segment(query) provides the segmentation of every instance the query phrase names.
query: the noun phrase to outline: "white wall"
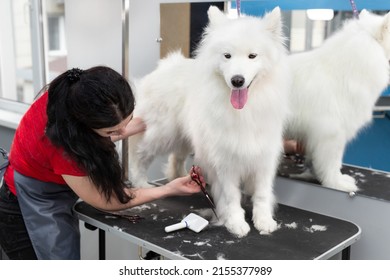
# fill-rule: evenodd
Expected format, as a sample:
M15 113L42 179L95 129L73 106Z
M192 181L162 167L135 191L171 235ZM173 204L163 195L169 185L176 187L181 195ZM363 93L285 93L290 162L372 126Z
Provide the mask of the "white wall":
M122 22L121 17L122 5L122 1L118 0L67 0L65 3L65 26L67 42L68 58L68 68L78 67L83 69L99 65L108 66L121 73L122 63Z

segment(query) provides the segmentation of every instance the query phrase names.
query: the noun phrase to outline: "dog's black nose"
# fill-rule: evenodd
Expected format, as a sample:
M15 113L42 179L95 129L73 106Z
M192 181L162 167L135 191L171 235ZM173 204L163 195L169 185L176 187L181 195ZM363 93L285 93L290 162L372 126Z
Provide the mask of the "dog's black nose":
M233 86L239 88L237 87L241 87L244 84L245 80L246 79L242 76L240 75L236 75L231 78L231 82Z

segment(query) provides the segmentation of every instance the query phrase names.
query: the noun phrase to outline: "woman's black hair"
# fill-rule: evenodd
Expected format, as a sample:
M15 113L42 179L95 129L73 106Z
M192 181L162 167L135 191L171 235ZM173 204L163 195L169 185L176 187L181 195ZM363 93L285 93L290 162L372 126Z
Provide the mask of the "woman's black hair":
M60 75L51 82L48 87L48 94L46 135L54 145L63 148L67 156L76 161L79 167L83 169L93 182L105 196L108 202L113 191L120 202L125 203L131 199L124 190L129 184L126 180L115 145L109 137L102 137L92 130L97 129L116 126L134 111L134 97L130 86L126 79L112 69L104 66L97 66L84 71L74 68Z

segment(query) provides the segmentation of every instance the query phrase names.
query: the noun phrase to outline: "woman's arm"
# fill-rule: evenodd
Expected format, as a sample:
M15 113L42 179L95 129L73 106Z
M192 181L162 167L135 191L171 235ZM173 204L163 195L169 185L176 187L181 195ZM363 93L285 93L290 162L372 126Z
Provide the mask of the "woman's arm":
M84 201L96 208L109 211L116 211L126 209L169 196L184 196L194 194L200 192L200 187L193 181L192 181L190 176L181 177L174 180L163 186L148 188L130 188L125 191L134 197L128 203L124 204L120 203L114 193L108 202L105 197L90 180L87 176L82 177L78 176L62 175L65 181L72 190Z
M145 131L146 129L146 125L144 121L140 118L138 117L134 117L126 126L126 127L123 132L123 133L117 135L113 135L111 136L111 140L114 142L128 138L128 137Z
M290 140L284 140L284 153L287 154L299 154L304 155L305 151L302 142L294 140L288 139Z

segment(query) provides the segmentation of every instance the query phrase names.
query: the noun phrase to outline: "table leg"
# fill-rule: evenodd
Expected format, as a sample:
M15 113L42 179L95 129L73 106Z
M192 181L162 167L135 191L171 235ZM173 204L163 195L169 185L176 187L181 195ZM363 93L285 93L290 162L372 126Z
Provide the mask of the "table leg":
M350 246L346 247L346 248L342 250L342 260L350 260L350 256L351 250Z
M99 229L99 260L105 260L106 258L106 252L105 231L101 229Z

